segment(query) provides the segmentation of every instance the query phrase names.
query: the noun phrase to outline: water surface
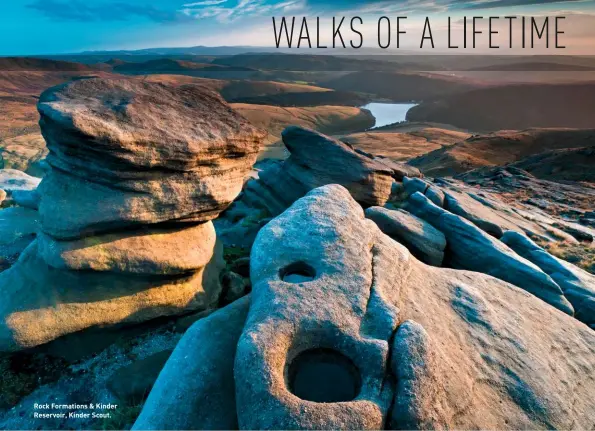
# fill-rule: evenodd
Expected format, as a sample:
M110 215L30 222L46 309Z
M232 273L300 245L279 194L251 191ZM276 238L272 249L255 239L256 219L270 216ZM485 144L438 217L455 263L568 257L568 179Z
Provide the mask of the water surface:
M376 122L374 128L376 128L404 121L406 120L406 115L409 109L417 105L414 103L369 103L361 108L368 109L376 119Z

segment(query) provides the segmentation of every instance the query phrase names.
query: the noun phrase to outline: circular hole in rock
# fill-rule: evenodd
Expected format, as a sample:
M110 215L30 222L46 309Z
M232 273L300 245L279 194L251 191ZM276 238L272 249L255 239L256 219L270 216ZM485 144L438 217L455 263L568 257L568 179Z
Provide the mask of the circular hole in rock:
M313 267L304 262L295 262L282 269L280 273L280 276L283 281L290 283L298 283L305 282L313 280L316 275L316 272Z
M319 348L302 352L290 363L287 373L288 388L294 395L303 400L321 403L331 403L351 401L357 397L361 388L361 379L359 371L350 359L335 350Z

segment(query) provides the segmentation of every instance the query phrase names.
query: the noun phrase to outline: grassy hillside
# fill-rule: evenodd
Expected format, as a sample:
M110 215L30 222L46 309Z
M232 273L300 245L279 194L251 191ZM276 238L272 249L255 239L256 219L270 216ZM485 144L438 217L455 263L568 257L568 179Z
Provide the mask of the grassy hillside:
M583 83L579 84L541 84L513 85L483 88L444 97L437 100L425 102L411 109L406 117L412 121L429 121L447 123L459 127L477 131L493 131L505 129L522 129L534 127L550 127L591 128L595 127L595 118L592 113L595 112L595 83Z
M539 178L554 181L577 181L595 183L595 146L583 148L573 148L548 151L537 155L530 156L514 163L513 166L524 170Z
M367 72L356 72L320 83L320 85L337 90L348 91L354 91L372 94L382 99L387 99L397 102L420 101L467 91L478 86L466 80L460 80L440 75L410 74L391 72Z
M264 151L262 157L271 157L280 158L284 157L283 146L279 141L281 133L288 125L299 125L320 131L327 134L342 134L365 129L373 126L375 120L368 111L353 107L327 106L295 108L286 108L274 106L242 104L232 104L233 108L255 125L269 132L266 142L268 148Z
M468 138L469 134L461 131L449 130L428 125L422 123L417 125L410 125L400 130L377 130L347 135L340 139L351 144L355 147L369 153L380 155L399 161L407 161L413 158L441 148L453 145Z
M428 176L450 176L465 172L480 167L502 165L515 162L527 157L542 153L549 150L571 148L581 148L595 145L595 130L549 129L531 129L522 131L502 131L486 135L475 136L451 146L435 150L410 161L411 164L417 167Z

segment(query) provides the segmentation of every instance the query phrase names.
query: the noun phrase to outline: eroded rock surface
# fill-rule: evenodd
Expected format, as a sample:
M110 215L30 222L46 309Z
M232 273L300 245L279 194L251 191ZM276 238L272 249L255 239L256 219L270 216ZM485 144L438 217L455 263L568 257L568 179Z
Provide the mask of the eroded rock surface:
M115 79L88 79L73 82L47 90L41 95L38 105L41 129L50 151L47 161L53 168L42 184L42 200L40 209L45 231L57 238L68 239L137 224L153 224L168 221L201 222L213 219L232 202L240 191L245 177L255 160L264 134L231 109L217 94L196 85L176 87L137 80ZM72 211L61 211L64 202L71 203Z
M443 233L436 229L429 223L413 215L402 209L392 210L380 207L370 207L365 212L366 217L374 221L383 232L407 247L415 257L425 263L435 266L441 266L444 258L444 251L446 247L446 239Z
M315 188L329 184L339 184L348 189L356 201L365 206L383 206L390 197L394 177L399 175L391 165L366 154L357 151L348 144L311 130L291 125L283 131L282 138L291 156L284 161L270 164L258 174L258 178L247 182L241 197L217 223L217 229L227 243L251 246L255 234L262 225L253 222L253 218L264 219L281 214L294 202ZM254 226L254 229L246 229L246 225ZM247 236L251 241L244 241ZM259 216L263 211L265 215Z
M182 423L188 428L216 424L230 428L234 426L230 413L235 411L240 429L377 429L381 428L416 429L440 428L481 429L590 428L595 421L595 333L582 323L516 286L485 274L427 266L413 257L407 249L382 233L341 186L329 185L312 191L260 231L251 254L252 299L244 325L245 308L231 306L212 316L225 316L235 334L244 324L235 353L235 367L222 367L226 375L216 377L234 384L236 396L211 388L209 375L204 379L189 374L184 385L175 376L198 363L210 364L231 357L231 341L223 348L206 348L220 338L206 331L210 318L196 324L173 355L178 361L167 365L164 371L135 428L170 428ZM207 399L213 389L217 395L214 409L200 409L200 418L190 406L181 412L174 401ZM150 413L163 404L167 406L158 417Z
M565 297L561 288L545 273L537 266L517 254L505 244L487 234L469 221L463 218L435 205L421 193L417 192L409 198L407 207L412 213L425 220L444 233L448 244L449 266L454 268L471 270L491 275L520 287L564 312L573 316L574 311L571 304Z
M0 351L33 347L70 333L96 327L143 322L155 318L211 309L217 306L222 292L220 273L225 266L221 245L211 222L238 194L256 156L263 134L236 113L216 94L195 85L176 87L126 79L91 79L72 82L46 91L39 100L40 125L50 151L47 160L51 169L37 190L41 198L39 212L24 208L12 208L0 212L0 218L10 210L35 214L34 225L38 237L23 253L15 264L0 275L0 290L4 299L0 305ZM12 232L13 242L22 237L24 229Z

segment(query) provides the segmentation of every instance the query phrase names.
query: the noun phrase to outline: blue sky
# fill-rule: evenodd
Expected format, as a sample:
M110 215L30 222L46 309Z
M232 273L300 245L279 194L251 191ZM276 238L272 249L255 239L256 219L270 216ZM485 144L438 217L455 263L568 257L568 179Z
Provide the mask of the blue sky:
M527 14L538 15L563 13L577 19L571 25L576 37L590 37L589 28L595 33L595 0L370 0L366 1L344 0L157 0L3 0L0 16L0 55L19 55L69 53L92 50L131 49L168 46L219 45L247 45L272 46L274 41L271 20L272 16L290 15L315 17L348 16L358 15L379 17L384 14L390 16L407 15L413 18L427 15L438 18L450 15L494 15Z

